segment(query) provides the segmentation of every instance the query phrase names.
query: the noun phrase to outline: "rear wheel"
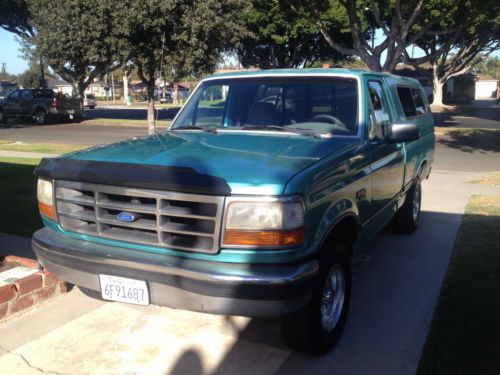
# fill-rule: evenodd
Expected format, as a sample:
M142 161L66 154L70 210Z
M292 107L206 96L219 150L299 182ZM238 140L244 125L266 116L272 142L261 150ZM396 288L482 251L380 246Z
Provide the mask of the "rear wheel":
M421 206L421 182L418 178L407 193L405 202L397 212L393 220L394 227L398 232L408 234L413 233L418 227L420 218Z
M36 110L34 118L36 123L39 125L41 125L45 124L46 120L46 114L44 110L40 108Z
M316 355L324 354L336 345L344 328L350 301L351 289L351 269L346 245L340 242L334 242L325 248L320 258L320 271L319 276L315 282L312 298L307 306L300 310L282 318L282 333L288 345L297 350Z

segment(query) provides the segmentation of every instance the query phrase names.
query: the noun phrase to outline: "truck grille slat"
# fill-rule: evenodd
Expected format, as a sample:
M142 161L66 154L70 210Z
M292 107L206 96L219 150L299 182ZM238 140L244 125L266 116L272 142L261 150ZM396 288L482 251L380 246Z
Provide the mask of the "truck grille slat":
M124 241L182 250L212 253L218 252L220 238L220 229L224 197L211 196L132 188L65 181L55 181L56 210L59 223L64 230ZM125 212L134 217L129 221L118 220L118 214Z

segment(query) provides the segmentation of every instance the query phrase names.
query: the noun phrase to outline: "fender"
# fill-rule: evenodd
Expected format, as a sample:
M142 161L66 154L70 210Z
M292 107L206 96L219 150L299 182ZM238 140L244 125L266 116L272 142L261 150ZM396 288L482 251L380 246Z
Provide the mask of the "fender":
M351 218L355 220L356 224L356 235L359 228L359 217L357 207L350 199L342 199L329 206L318 226L313 243L313 248L319 251L322 247L338 223L347 218Z

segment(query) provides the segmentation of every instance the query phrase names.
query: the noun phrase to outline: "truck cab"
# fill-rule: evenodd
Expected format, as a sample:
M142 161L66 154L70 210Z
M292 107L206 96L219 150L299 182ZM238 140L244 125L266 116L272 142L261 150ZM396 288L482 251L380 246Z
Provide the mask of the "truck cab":
M92 148L51 159L43 159L37 169L39 207L45 227L33 235L33 247L41 266L63 279L102 299L137 304L154 304L209 313L254 316L282 316L284 337L292 347L310 353L324 353L336 344L346 322L351 290L351 258L384 227L391 223L400 232L411 233L417 229L420 217L421 183L429 175L433 159L434 137L432 115L420 84L414 80L381 73L340 69L276 70L214 75L203 80L164 133Z

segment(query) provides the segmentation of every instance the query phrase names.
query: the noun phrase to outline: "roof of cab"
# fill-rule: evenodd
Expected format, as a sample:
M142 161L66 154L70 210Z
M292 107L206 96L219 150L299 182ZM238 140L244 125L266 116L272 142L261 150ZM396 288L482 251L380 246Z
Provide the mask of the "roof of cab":
M388 73L357 69L337 68L315 68L311 69L271 69L265 70L243 71L239 71L220 73L206 77L206 79L229 78L238 78L258 76L282 76L305 75L348 75L361 78L362 76L371 75L378 75L382 77L391 77L397 81L401 80L411 84L415 84L419 82L412 78L404 77Z

